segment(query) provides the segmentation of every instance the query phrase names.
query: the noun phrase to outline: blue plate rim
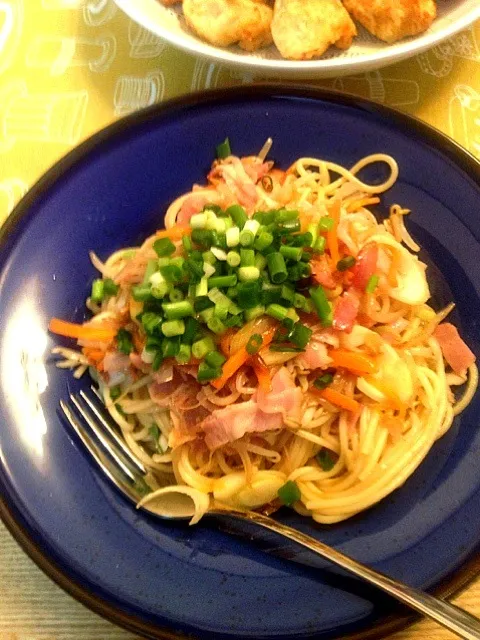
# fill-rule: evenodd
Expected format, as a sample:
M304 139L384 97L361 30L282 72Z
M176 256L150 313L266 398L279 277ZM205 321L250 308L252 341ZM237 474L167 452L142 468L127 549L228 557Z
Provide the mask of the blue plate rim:
M402 128L408 128L424 142L439 150L480 186L480 161L458 143L436 128L411 115L353 94L322 88L307 84L290 84L286 86L277 82L262 82L247 86L236 86L191 93L142 109L116 121L92 135L64 156L45 172L20 201L0 229L0 256L8 251L8 244L18 225L29 213L32 206L47 191L73 166L103 144L137 126L153 120L161 120L177 111L193 108L198 105L219 104L223 102L247 102L258 99L309 99L349 107L377 115ZM48 577L70 595L96 613L125 629L158 640L191 640L192 636L160 627L123 611L109 602L91 594L81 583L71 577L54 558L36 543L34 533L14 504L8 501L5 495L0 495L0 519L22 549ZM341 637L345 640L372 640L395 633L421 619L419 615L399 604L396 612L378 621L374 628L367 628ZM449 598L465 588L480 572L480 547L460 568L442 580L432 592L436 597Z

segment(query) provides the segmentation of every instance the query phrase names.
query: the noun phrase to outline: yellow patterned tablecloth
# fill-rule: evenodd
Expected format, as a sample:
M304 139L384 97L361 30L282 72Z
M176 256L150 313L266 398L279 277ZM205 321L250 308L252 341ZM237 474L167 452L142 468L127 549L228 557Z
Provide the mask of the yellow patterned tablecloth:
M192 91L251 82L259 78L200 60L172 48L123 15L112 0L0 0L0 223L6 218L15 204L44 171L80 141L114 120L144 106ZM318 81L319 85L343 90L373 99L416 115L450 135L480 158L480 22L473 27L419 56L382 70L334 80ZM134 636L106 622L77 603L46 578L22 552L0 524L0 640L133 640ZM425 621L395 636L396 640L426 639L447 640L452 635ZM462 594L456 602L480 616L480 578Z

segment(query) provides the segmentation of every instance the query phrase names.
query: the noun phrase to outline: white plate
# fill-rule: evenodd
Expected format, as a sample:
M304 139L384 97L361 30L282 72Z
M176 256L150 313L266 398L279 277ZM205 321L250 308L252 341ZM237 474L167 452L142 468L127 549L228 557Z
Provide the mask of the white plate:
M289 61L282 58L274 46L264 49L252 54L235 47L226 49L215 47L204 42L190 32L184 21L180 4L170 8L165 7L157 0L115 0L118 6L135 21L173 45L196 55L215 61L243 68L244 70L270 76L283 77L310 78L330 77L363 72L381 67L404 59L427 49L467 27L480 17L480 0L438 0L438 16L428 31L416 37L406 39L392 45L385 44L372 36L361 27L352 47L346 51L341 51L333 47L320 59L309 61Z

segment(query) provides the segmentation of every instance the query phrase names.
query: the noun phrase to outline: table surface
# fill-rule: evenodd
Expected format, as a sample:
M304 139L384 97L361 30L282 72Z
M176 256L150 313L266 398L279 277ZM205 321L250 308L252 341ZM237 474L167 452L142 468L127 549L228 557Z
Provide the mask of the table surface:
M5 220L15 204L44 171L80 141L117 118L150 104L192 91L252 82L258 79L195 58L170 47L131 21L116 8L113 0L7 0L0 3L0 23L3 27L0 48L0 223ZM473 27L427 52L397 65L352 77L315 82L320 86L335 88L376 100L415 115L445 132L480 158L480 22ZM66 594L39 570L0 523L0 640L133 640L136 636L113 625L90 611ZM422 621L391 637L397 640L429 639L446 640L454 636L428 621ZM480 617L480 577L453 601Z

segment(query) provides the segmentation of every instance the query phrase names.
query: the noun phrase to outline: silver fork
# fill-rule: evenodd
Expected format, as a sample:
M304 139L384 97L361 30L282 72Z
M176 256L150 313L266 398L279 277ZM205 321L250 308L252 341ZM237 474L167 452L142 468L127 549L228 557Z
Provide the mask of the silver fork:
M262 514L251 511L246 512L233 509L215 509L208 510L208 515L226 516L256 524L291 540L381 589L415 610L433 619L462 638L470 640L480 640L480 620L459 607L404 584L370 568L317 540ZM63 413L101 470L128 499L137 504L148 490L144 477L146 470L144 465L130 450L120 436L118 429L107 411L97 390L92 386L92 395L81 391L78 395L70 394L69 402L60 401L60 405ZM190 519L193 513L180 516L169 509L152 511L146 504L144 509L163 519Z

